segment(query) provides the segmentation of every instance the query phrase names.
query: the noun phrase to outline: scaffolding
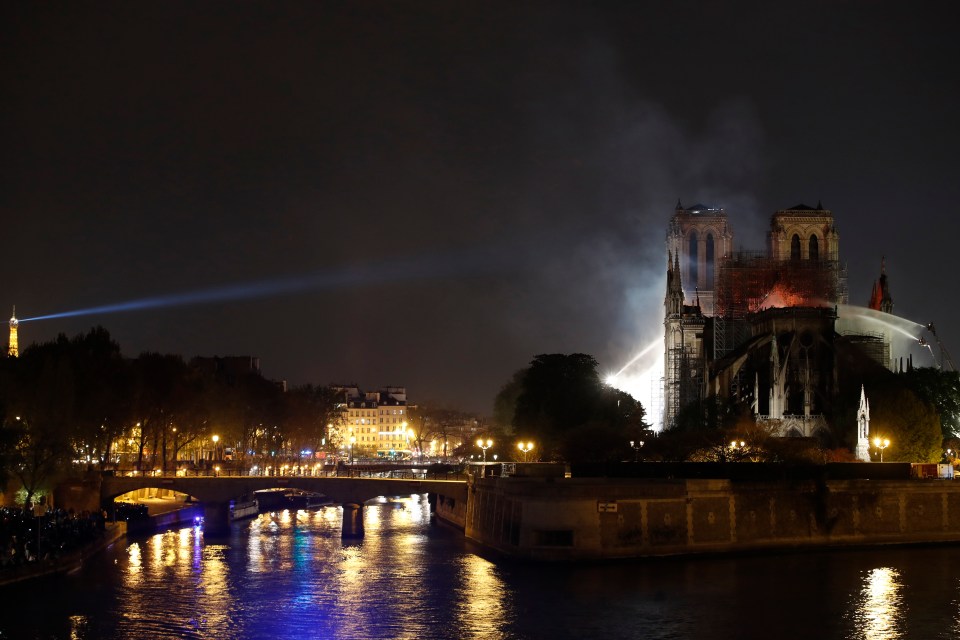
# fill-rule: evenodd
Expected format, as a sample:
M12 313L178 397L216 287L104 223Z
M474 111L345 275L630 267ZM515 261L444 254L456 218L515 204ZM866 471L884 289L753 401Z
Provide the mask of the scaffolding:
M681 345L667 350L664 366L665 375L663 409L663 428L667 429L673 426L673 422L679 412L681 404L680 397L680 384L681 364L684 350Z
M890 350L890 341L884 333L870 333L858 332L856 333L845 333L844 335L850 344L857 346L863 353L882 366L889 369L891 368Z
M714 359L720 359L733 351L751 337L748 315L773 307L820 307L846 303L848 297L846 268L835 260L784 260L773 258L760 251L739 251L722 258L717 271L714 326Z

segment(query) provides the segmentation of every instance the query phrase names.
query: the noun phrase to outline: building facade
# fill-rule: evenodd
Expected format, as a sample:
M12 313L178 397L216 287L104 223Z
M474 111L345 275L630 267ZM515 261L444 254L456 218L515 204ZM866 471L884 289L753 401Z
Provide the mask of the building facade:
M343 444L345 454L352 458L404 458L411 456L411 437L408 427L407 391L404 387L389 386L376 391L363 391L356 385L335 386L338 393L342 394L339 441Z
M767 248L755 251L733 250L734 234L725 209L699 204L686 209L679 201L668 225L666 238L667 272L664 324L664 428L673 427L684 408L699 400L712 398L749 409L758 422L765 422L778 435L811 436L824 427L838 391L837 366L844 349L865 352L886 367L890 347L872 335L839 336L836 332L837 306L847 302L846 270L840 261L839 236L831 210L799 204L771 215ZM885 298L884 309L893 309L884 273L877 298Z

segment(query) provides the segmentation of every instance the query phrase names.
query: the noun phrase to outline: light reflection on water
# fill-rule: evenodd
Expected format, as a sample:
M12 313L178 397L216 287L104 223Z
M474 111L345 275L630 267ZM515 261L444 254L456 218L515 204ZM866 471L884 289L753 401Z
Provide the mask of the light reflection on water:
M509 612L505 586L502 580L497 574L495 564L476 555L469 555L459 559L461 584L458 590L458 605L457 612L458 626L468 631L461 637L482 640L501 638L505 637L504 629L507 625Z
M341 510L336 507L268 514L234 525L228 538L205 538L201 528L189 528L125 542L91 560L82 571L54 582L23 583L0 593L7 611L24 611L22 616L0 616L0 638L88 639L105 638L287 639L291 638L472 640L661 639L810 638L847 639L954 638L960 636L960 581L952 567L960 567L960 547L858 551L737 557L688 558L563 566L510 562L482 555L457 532L432 524L426 497L373 501L364 508L365 537L356 541L341 540Z
M893 640L902 637L901 625L906 613L900 592L900 574L895 568L883 567L868 571L864 577L864 584L853 617L863 640Z

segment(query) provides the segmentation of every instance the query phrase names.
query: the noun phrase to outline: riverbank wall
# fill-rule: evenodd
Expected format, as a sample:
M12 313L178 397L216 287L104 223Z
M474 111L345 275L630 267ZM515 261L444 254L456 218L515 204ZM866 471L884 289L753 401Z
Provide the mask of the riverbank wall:
M465 530L466 523L467 505L465 501L442 495L431 494L430 497L435 516L439 521L445 524L461 531Z
M756 480L644 478L574 478L471 477L463 529L466 537L510 556L551 561L615 558L634 558L687 554L894 544L960 542L960 481L933 479L848 479Z
M125 536L127 531L126 522L106 523L103 535L85 547L74 551L62 557L24 564L9 568L0 571L0 587L42 577L68 573L80 568L85 560L113 544Z
M133 535L149 534L172 528L178 528L192 525L205 515L203 506L195 504L153 515L143 519L132 520L128 522L128 534Z

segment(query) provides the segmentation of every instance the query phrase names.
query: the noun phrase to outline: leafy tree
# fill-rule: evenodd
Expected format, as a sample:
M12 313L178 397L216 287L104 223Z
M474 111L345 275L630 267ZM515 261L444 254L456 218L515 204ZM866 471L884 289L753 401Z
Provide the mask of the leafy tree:
M517 374L502 390L499 399L503 405L515 394L516 398L512 425L517 436L535 441L544 459L562 458L569 461L623 458L625 448L629 450L629 440L640 440L648 425L644 423L645 413L641 404L627 394L603 384L597 371L598 364L593 357L585 354L542 354L535 357L528 368ZM595 436L587 447L590 433ZM519 393L514 389L519 382ZM499 412L506 414L502 406Z
M515 413L518 399L523 391L523 382L528 370L529 369L522 369L515 372L510 380L503 385L495 398L494 405L493 419L497 426L503 429L510 429L514 423Z
M919 462L938 462L942 456L942 435L939 417L933 407L919 399L914 392L899 385L891 385L880 392L871 393L871 420L870 427L871 435L890 439L890 444L883 454L884 461Z
M954 371L945 371L934 368L914 368L900 375L910 389L923 401L936 409L940 418L943 439L960 437L960 372Z
M517 398L514 416L514 427L541 437L560 433L587 422L596 414L603 385L597 372L598 363L593 357L585 354L542 354L535 357L523 377L522 390Z

